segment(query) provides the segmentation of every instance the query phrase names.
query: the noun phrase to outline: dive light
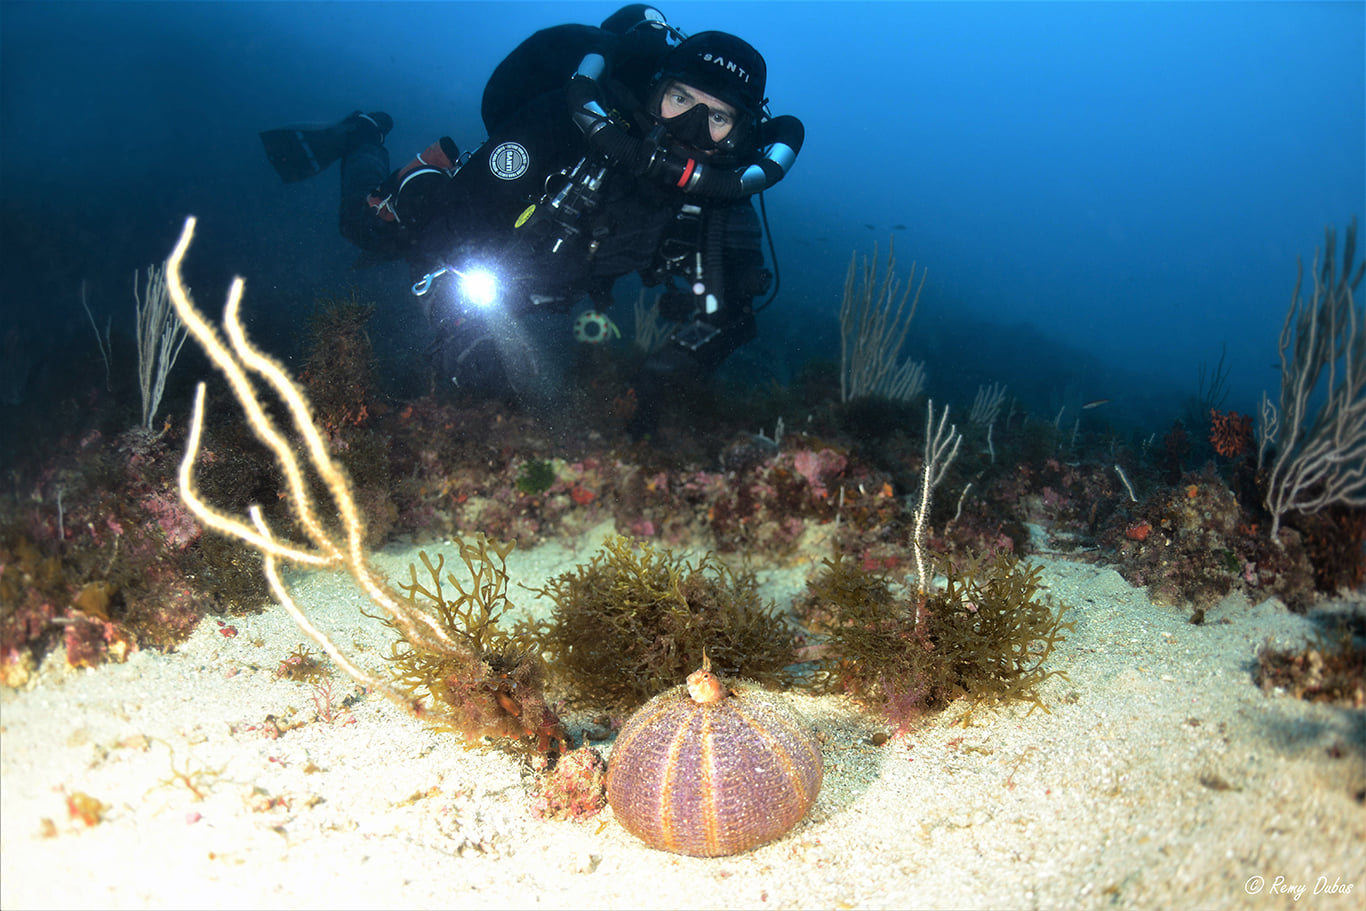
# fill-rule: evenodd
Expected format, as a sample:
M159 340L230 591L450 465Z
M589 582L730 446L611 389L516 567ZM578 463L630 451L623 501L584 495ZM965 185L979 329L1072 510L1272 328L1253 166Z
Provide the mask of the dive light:
M498 281L493 272L485 268L478 267L462 270L449 266L445 266L428 273L412 286L412 293L416 296L425 296L430 290L435 280L442 275L449 273L456 276L458 293L461 300L478 308L485 309L489 307L496 301L498 293Z

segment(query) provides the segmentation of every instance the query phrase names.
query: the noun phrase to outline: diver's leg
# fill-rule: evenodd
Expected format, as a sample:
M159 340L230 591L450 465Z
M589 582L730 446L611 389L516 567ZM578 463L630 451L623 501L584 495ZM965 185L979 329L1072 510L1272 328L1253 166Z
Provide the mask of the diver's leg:
M394 229L376 216L368 201L370 193L383 182L390 173L389 154L382 142L392 125L392 119L383 113L365 114L355 113L344 121L350 128L346 150L341 163L341 187L339 221L340 232L344 238L364 250L374 250L383 246Z

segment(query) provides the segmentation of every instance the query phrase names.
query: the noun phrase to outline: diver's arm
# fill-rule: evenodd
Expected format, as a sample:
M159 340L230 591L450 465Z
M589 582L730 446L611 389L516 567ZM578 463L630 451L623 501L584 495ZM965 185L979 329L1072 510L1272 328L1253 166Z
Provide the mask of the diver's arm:
M387 258L399 258L409 253L417 233L439 212L445 188L459 169L459 152L450 137L442 137L400 169L388 173L388 152L382 145L368 143L357 145L343 158L340 227L343 237L365 251Z
M444 190L460 169L460 154L452 138L443 136L416 156L404 167L393 172L367 195L366 204L374 217L383 222L401 225L412 230L420 230L433 216L440 206Z

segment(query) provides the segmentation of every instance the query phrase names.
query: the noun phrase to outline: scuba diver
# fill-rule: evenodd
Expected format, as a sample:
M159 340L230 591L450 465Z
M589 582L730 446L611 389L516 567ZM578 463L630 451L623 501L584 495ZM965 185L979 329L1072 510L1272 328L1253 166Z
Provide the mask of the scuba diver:
M768 291L774 275L763 264L760 223L751 198L785 177L802 145L804 129L796 117L768 115L765 60L750 44L725 32L707 31L685 38L652 6L626 6L598 27L564 24L530 36L498 66L485 89L481 111L489 139L465 156L448 136L440 138L403 167L391 172L384 138L393 125L388 114L357 112L328 129L290 128L261 134L269 156L284 180L302 179L341 159L340 231L347 240L375 257L408 260L417 295L434 330L433 365L457 385L533 399L551 392L557 379L544 367L546 322L558 324L586 297L592 307L574 323L580 341L602 341L614 328L604 315L615 280L637 272L646 286L661 289L660 316L678 325L666 343L646 358L634 387L637 405L630 430L637 437L653 430L662 400L693 388L755 334L754 300Z

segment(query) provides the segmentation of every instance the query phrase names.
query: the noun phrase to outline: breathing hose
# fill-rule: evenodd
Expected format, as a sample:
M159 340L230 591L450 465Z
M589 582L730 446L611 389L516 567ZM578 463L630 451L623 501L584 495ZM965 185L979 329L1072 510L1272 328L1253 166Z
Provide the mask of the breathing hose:
M761 157L756 162L732 169L720 168L696 159L674 146L662 142L663 129L656 129L644 138L635 137L612 121L602 104L598 80L605 69L605 58L598 53L585 56L569 85L568 100L572 118L593 147L610 159L624 164L636 173L657 178L687 193L705 197L737 199L761 192L781 181L793 165L804 141L804 127L796 117L788 115L763 120L758 126Z

